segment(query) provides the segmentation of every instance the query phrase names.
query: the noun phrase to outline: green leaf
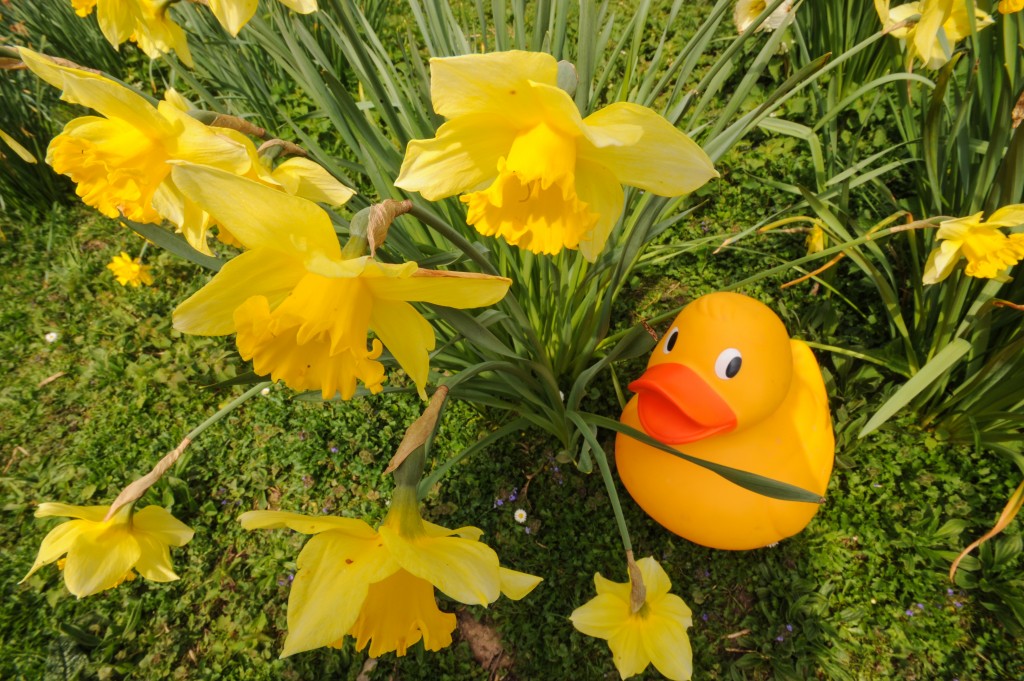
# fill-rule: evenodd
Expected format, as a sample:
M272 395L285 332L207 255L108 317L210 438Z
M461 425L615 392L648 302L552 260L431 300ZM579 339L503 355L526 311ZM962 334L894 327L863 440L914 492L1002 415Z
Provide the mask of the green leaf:
M188 261L214 271L219 271L225 262L221 259L206 255L193 248L182 236L172 233L157 225L139 223L123 218L122 221L138 234L158 246Z

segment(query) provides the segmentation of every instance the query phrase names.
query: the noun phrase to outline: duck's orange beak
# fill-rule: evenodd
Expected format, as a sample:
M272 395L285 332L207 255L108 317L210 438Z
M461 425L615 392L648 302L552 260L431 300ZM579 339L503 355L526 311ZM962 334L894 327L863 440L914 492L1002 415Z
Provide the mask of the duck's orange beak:
M639 418L645 432L663 443L672 445L689 443L734 429L737 423L736 415L726 402L693 370L679 363L667 362L650 367L641 377L629 384L630 389L638 394L637 410Z

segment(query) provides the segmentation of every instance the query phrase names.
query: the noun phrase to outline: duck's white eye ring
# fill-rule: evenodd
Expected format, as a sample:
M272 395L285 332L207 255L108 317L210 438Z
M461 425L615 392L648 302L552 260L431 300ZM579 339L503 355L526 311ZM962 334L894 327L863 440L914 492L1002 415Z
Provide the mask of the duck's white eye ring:
M669 354L675 346L678 339L679 332L678 327L673 327L670 332L666 336L663 345L663 351L665 354Z
M742 359L740 351L734 348L727 348L720 353L715 363L715 373L720 379L727 380L731 379L737 375L740 370L742 363Z

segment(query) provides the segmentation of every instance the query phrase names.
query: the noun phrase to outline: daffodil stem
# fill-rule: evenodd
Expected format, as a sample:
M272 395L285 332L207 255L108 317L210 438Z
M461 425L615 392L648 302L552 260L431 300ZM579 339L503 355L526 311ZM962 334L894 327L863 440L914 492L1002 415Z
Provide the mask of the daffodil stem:
M252 397L271 385L272 381L267 381L257 384L241 395L230 402L187 434L185 439L193 440L208 428L221 420L229 413Z

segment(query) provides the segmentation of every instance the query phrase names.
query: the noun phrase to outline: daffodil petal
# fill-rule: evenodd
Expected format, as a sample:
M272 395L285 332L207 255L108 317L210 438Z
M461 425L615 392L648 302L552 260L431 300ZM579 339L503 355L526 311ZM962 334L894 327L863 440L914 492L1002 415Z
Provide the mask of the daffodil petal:
M514 127L498 124L491 114L470 114L445 123L438 129L434 138L410 141L395 186L410 191L417 191L429 200L434 201L474 189L496 176L499 159L506 155L517 133Z
M158 582L168 582L178 580L179 576L174 572L170 557L168 545L149 536L136 534L135 538L139 545L140 555L135 567L139 574L146 579Z
M674 681L686 681L691 678L693 670L692 661L692 648L686 632L687 624L676 617L668 617L660 608L658 613L650 615L643 623L642 641L645 654L661 674ZM674 596L681 604L682 599Z
M155 505L151 505L135 512L132 517L132 523L133 527L165 545L178 546L183 546L191 540L194 534L193 530L176 518L164 508Z
M959 242L943 241L931 253L927 261L923 275L923 284L934 284L948 277L952 272L961 255L961 248Z
M358 539L369 540L378 535L367 523L358 519L333 516L308 516L300 514L282 511L250 511L240 515L239 520L244 529L250 530L257 529L273 529L288 528L304 534L315 534L327 531L338 530Z
M279 0L280 2L296 12L306 14L314 12L318 10L317 0Z
M90 523L79 520L73 520L54 527L43 540L36 558L30 570L19 583L24 582L41 567L57 560L67 552L81 531L91 526Z
M511 280L503 277L472 273L418 269L409 277L386 277L367 278L366 282L377 300L421 302L461 309L490 306L503 298L511 284Z
M174 139L174 148L173 157L179 160L220 169L232 174L242 174L247 172L252 163L246 146L230 136L217 133L218 128L209 127L198 121L168 102L164 101L158 104L158 110L166 118L179 127L180 132Z
M471 526L464 526L453 530L435 524L423 519L422 523L428 535L433 536L450 536L457 535L461 537L479 542L484 532L479 528Z
M607 640L613 656L613 661L622 679L642 673L651 662L644 647L643 636L640 622L634 617L630 617L623 624L616 633Z
M450 645L452 641L451 634L456 625L455 615L439 611L436 603L433 585L401 569L381 581L371 584L359 616L348 634L356 639L356 649L362 651L369 642L369 656L378 657L387 652L395 652L396 656L404 656L408 648L422 639L426 650L435 651Z
M272 179L278 183L290 194L312 201L337 206L345 203L356 193L352 189L344 185L320 165L306 158L294 157L283 162L271 172Z
M1003 226L1014 227L1024 224L1024 204L1012 204L1000 208L993 212L984 223L984 225L995 227Z
M399 564L410 573L427 580L449 597L462 603L486 605L496 600L500 594L499 561L495 552L485 544L459 537L435 537L423 536L411 541L392 528L385 525L378 529L386 546Z
M691 139L655 112L643 106L619 101L587 117L583 122L586 127L603 132L609 138L626 137L621 144L608 144L599 147L592 144L580 144L579 157L603 165L616 175L620 183L641 188L662 196L676 196L692 192L719 175L707 154ZM632 141L627 139L635 134L637 128L642 132L638 140Z
M490 114L501 119L516 120L534 119L538 112L530 110L531 100L524 92L532 81L554 86L557 82L557 62L550 54L518 51L509 51L430 59L431 83L431 99L436 113L447 118L470 114Z
M254 15L258 4L258 0L209 0L209 7L223 28L233 36L237 36L240 30Z
M8 134L2 130L0 130L0 139L4 142L23 160L28 163L33 164L37 163L37 159L33 156L29 150Z
M249 249L264 247L286 252L302 259L318 252L331 259L340 259L341 249L327 213L314 203L279 191L260 183L212 167L189 164L176 164L172 171L172 178L182 192L210 214Z
M288 255L269 249L258 249L242 253L225 264L209 283L177 307L173 314L174 328L183 332L198 335L227 335L235 330L233 315L236 309L252 296L258 295L265 296L271 305L275 306L285 299L307 273L301 262Z
M99 0L97 12L98 23L101 31L111 45L117 46L130 39L135 29L138 11L137 3L106 0Z
M631 586L628 582L624 583L615 582L607 579L600 575L600 573L595 573L594 579L596 592L600 595L611 595L628 604L631 597Z
M641 574L643 580L648 601L668 593L671 588L671 582L666 572L659 562L652 557L645 557L637 561L637 565L640 570Z
M94 522L101 522L107 514L109 507L105 506L77 506L54 502L45 502L38 505L34 513L35 517L68 517L88 520Z
M624 203L624 193L618 180L613 173L602 166L581 160L577 165L576 174L576 189L579 199L585 203L592 212L597 213L599 217L593 228L582 235L579 245L580 252L589 262L594 262L604 249L610 234L621 216Z
M513 600L520 600L530 593L543 579L541 577L501 567L500 566L499 571L500 589L502 594Z
M570 614L570 619L574 627L583 634L602 639L610 639L630 616L628 602L610 594L598 594L588 602L577 608Z
M381 581L398 570L398 566L378 539L353 536L343 531L334 530L322 532L312 537L300 553L297 562L298 569L291 588L288 607L288 635L281 657L331 644L341 640L355 623L371 583Z
M39 77L61 90L63 100L91 108L109 118L121 120L153 137L171 134L172 130L170 125L145 98L130 89L102 76L82 70L58 65L44 56L24 48L19 48L20 55L25 64Z
M372 308L370 319L370 327L414 382L422 398L427 397L424 390L429 370L429 351L435 347L435 338L433 328L410 304L402 301L376 300Z
M80 598L114 587L132 568L139 559L141 552L138 542L125 527L115 527L82 532L78 536L69 549L64 569L64 575L66 586L71 593Z

